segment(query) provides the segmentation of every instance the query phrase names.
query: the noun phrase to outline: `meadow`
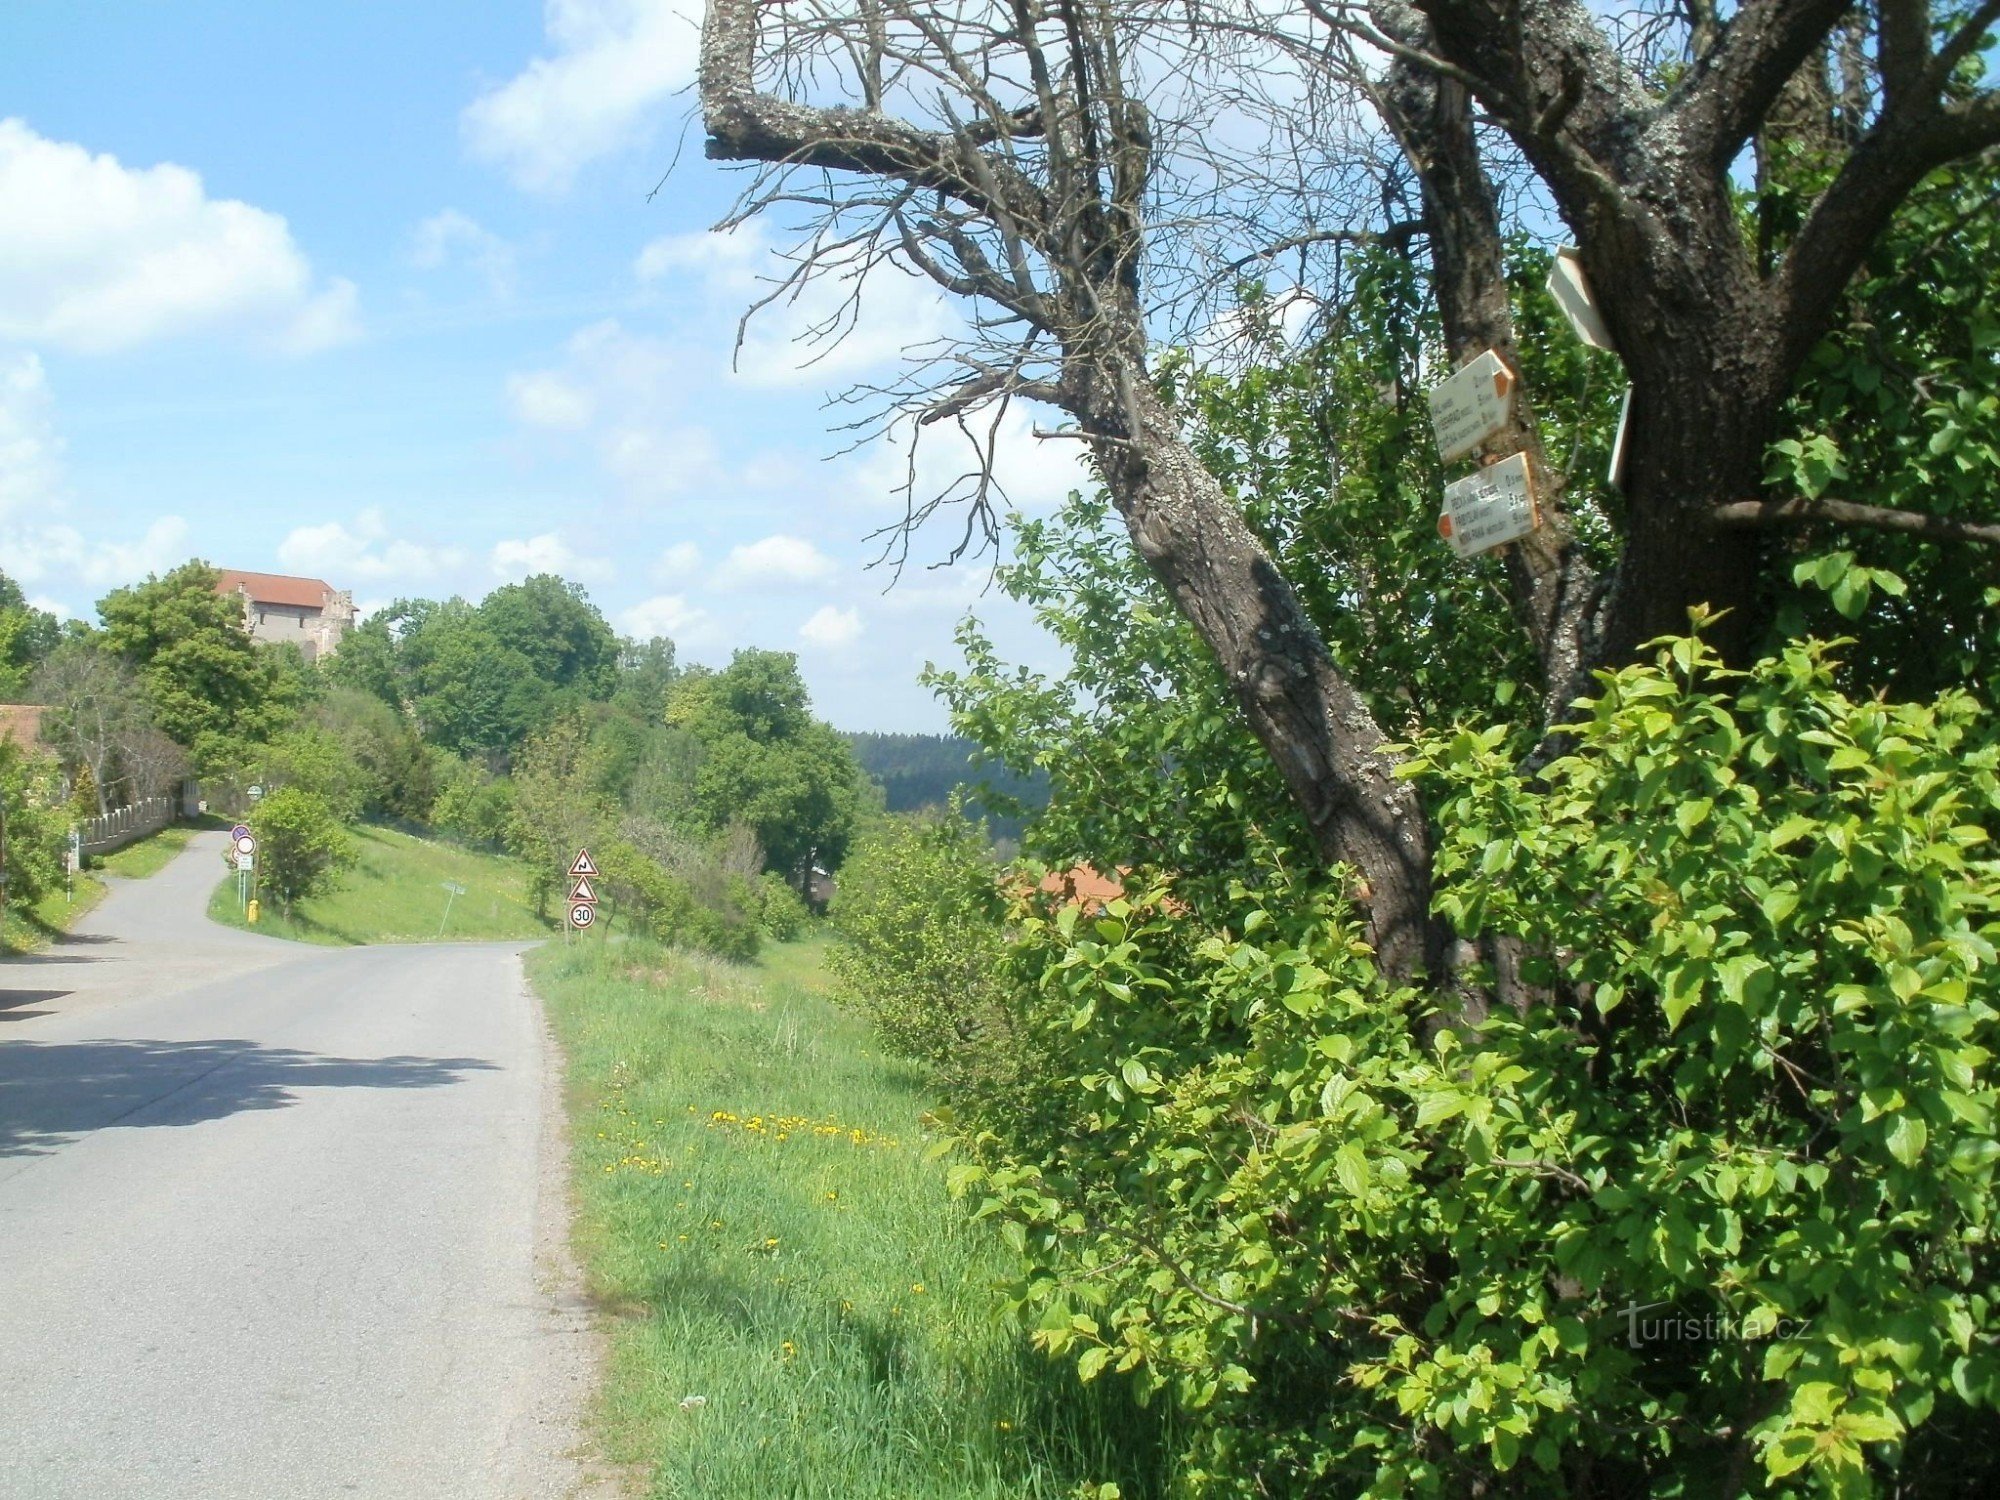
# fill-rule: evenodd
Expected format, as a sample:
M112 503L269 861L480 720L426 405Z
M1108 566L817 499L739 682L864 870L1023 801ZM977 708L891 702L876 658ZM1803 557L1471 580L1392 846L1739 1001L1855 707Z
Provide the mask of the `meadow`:
M446 940L502 940L548 936L552 926L537 917L528 893L527 871L517 860L381 826L365 825L352 829L358 857L331 892L298 903L289 919L267 900L256 930L272 936L325 945ZM248 926L239 907L236 878L217 859L218 885L209 905L209 918L228 926ZM446 882L464 887L464 894L450 895Z
M1154 1417L1112 1378L1081 1387L1072 1370L1032 1351L1003 1304L1007 1259L995 1234L950 1198L924 1117L928 1098L922 1077L881 1053L868 1029L826 998L818 940L774 946L756 966L733 966L639 944L593 940L546 944L527 960L569 1058L579 1252L609 1325L609 1352L599 1416L606 1456L643 1474L649 1495L677 1500L948 1500L1160 1494L1163 1484L1143 1455L1160 1452Z

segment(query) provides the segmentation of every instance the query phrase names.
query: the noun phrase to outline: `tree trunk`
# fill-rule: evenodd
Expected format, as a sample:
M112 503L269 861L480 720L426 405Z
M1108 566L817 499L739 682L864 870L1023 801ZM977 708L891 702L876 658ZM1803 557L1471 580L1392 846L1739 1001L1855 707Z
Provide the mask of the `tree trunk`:
M1396 982L1442 971L1443 933L1430 914L1430 849L1423 808L1411 784L1396 778L1383 734L1358 692L1339 670L1294 591L1212 473L1182 440L1175 418L1155 394L1142 365L1095 362L1073 408L1090 440L1101 475L1139 553L1217 658L1230 690L1282 777L1324 860L1353 867L1359 878L1356 893L1382 970Z

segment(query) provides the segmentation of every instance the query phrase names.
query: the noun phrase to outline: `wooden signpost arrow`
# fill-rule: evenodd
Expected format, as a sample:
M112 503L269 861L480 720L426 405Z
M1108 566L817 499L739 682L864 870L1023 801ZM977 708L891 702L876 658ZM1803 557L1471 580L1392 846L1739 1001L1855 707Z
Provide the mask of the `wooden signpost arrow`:
M1437 527L1460 558L1469 558L1530 534L1539 524L1526 453L1518 453L1445 487L1445 512Z
M1427 394L1430 416L1441 458L1447 463L1470 452L1505 429L1512 415L1516 382L1512 373L1494 350L1487 349Z

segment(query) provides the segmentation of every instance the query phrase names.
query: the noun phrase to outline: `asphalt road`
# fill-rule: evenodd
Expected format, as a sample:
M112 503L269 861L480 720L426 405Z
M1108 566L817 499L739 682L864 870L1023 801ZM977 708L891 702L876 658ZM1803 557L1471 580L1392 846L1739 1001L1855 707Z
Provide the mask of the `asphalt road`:
M120 884L72 937L41 957L0 963L0 1494L9 1500L461 1496L490 1500L568 1495L578 1487L576 1411L589 1385L589 1339L563 1249L563 1155L548 1045L514 945L450 945L321 950L218 928L202 915L221 870L222 834L208 834L153 879Z

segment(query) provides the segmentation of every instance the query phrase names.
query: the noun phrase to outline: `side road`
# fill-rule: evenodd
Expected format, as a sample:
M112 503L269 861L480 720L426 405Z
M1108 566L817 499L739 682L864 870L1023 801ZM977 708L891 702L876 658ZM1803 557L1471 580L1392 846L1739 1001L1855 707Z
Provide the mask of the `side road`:
M578 1410L590 1387L589 1335L565 1273L564 1155L548 1038L513 944L313 950L208 924L202 913L221 872L222 834L206 834L151 880L123 884L47 953L0 963L0 1257L10 1285L0 1305L0 1493L25 1497L562 1496L577 1487Z

